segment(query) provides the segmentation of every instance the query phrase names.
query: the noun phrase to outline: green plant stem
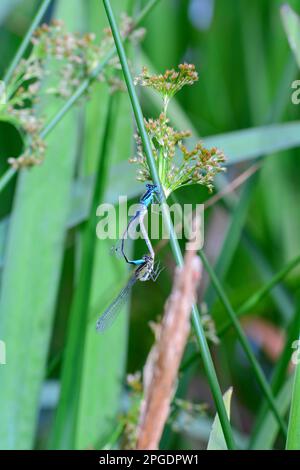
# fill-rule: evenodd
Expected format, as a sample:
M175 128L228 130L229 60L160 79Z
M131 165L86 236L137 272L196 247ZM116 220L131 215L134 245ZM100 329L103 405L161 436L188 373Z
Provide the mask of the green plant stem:
M272 289L280 282L299 264L300 260L300 254L292 260L281 270L267 283L266 283L262 289L255 293L248 299L245 302L236 312L236 316L239 317L247 313L251 310L253 310L258 303L263 300L264 297L269 294ZM219 327L217 331L217 336L222 337L228 330L232 326L232 322L230 320ZM198 355L192 354L181 367L181 371L182 371L189 367L196 361ZM273 375L272 377L272 384L271 382L273 393L279 390L273 388ZM279 362L276 366L274 373L274 377L278 367L281 362ZM282 377L282 370L279 374L280 377ZM286 344L291 344L288 340ZM284 351L282 355L286 354ZM286 367L283 369L286 370ZM281 385L281 382L278 383Z
M156 166L147 132L145 128L143 115L136 93L122 42L109 0L103 0L103 2L112 31L127 87L135 117L144 148L150 170L154 183L162 190ZM229 449L234 449L235 446L231 428L224 404L222 395L208 346L199 317L199 313L197 307L193 305L192 318L193 325L198 342L204 366L215 402L217 410L227 445ZM169 229L170 241L174 257L178 266L183 266L183 258L166 203L165 196L162 191L162 212L166 225Z
M77 101L87 90L90 85L102 71L108 63L114 56L116 52L115 46L113 47L102 62L92 71L88 78L86 78L72 95L44 128L39 135L44 140L58 124ZM134 26L138 27L160 0L150 0L134 21ZM0 179L0 193L11 180L17 171L9 167ZM128 41L128 37L124 38L124 43ZM31 35L34 29L30 28ZM17 58L20 60L21 56Z
M270 387L252 351L245 334L241 327L234 311L225 292L222 287L221 284L206 257L203 251L201 251L200 256L205 267L209 275L219 297L237 333L240 342L254 370L258 382L274 414L282 432L286 437L287 427L278 410Z
M29 29L21 43L10 65L5 74L4 79L5 84L7 85L13 74L19 62L22 58L30 42L33 33L38 26L44 15L52 0L44 0L41 5L29 28Z
M298 255L290 261L284 268L274 275L270 281L263 286L263 288L258 291L243 303L241 307L237 310L236 314L238 317L243 315L254 309L259 302L263 300L263 299L274 287L286 277L288 273L294 269L300 262L300 255ZM221 337L228 329L231 325L231 321L220 327L217 333Z
M254 237L253 237L246 229L242 235L242 241L244 246L249 253L250 258L254 267L259 271L261 278L264 282L268 282L274 276L273 268L269 262L265 257L262 252ZM292 316L295 309L293 302L289 293L285 287L280 283L269 292L278 310L282 316L284 320L285 325L289 322Z

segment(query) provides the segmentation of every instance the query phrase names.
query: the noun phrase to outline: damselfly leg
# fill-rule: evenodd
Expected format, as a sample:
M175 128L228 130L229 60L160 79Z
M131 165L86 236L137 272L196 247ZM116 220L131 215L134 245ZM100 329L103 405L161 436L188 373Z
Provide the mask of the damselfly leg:
M161 266L161 264L160 262L156 262L151 272L151 280L154 282L156 282L157 279L161 273L165 268Z

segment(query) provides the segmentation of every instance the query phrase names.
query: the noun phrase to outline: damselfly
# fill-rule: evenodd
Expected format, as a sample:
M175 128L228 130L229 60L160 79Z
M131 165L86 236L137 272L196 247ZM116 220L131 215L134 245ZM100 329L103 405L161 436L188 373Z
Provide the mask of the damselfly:
M124 258L127 263L137 266L142 266L144 263L144 258L133 260L129 259L125 252L125 239L131 238L131 234L133 234L138 226L140 226L141 231L149 251L151 257L154 261L155 254L146 229L144 223L144 219L147 213L149 205L151 205L155 200L159 203L161 200L159 188L153 184L146 184L147 191L143 195L140 200L139 204L135 213L131 218L123 235L118 246L114 247L114 251L121 254Z
M109 328L115 320L120 312L122 307L126 301L134 284L138 281L142 281L142 282L150 280L156 281L161 271L159 264L155 265L154 260L151 256L145 255L143 258L143 264L140 264L134 272L127 284L121 291L117 297L98 319L96 325L97 331L102 332Z

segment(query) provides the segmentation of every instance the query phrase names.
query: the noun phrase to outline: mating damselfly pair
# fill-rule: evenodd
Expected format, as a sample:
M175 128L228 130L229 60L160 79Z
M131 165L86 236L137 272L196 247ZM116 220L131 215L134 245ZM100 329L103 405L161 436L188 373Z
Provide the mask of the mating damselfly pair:
M147 184L146 186L147 190L141 198L137 209L134 215L130 220L120 242L120 246L115 251L120 252L126 262L137 267L130 278L126 286L121 291L117 297L98 319L96 326L97 331L102 332L112 325L112 324L120 312L122 307L126 301L134 284L138 281L144 282L150 280L156 281L161 271L159 263L155 263L155 254L146 229L144 223L144 219L149 206L155 201L160 202L160 192L157 186L152 184ZM128 236L131 230L136 228L139 225L148 249L150 253L139 259L129 259L125 251L125 240Z

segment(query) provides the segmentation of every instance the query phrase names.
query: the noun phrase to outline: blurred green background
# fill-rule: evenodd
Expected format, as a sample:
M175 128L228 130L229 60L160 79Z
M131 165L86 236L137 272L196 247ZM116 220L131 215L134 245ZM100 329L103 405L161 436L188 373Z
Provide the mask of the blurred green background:
M103 336L95 334L95 320L126 282L129 272L121 260L110 255L111 241L96 240L95 230L98 219L90 203L96 174L101 170L103 174L96 202L118 202L118 196L128 194L134 203L144 187L135 180L135 168L126 161L135 153L133 137L134 123L127 93L119 93L110 98L106 84L94 83L90 90L88 100L81 99L47 138L47 154L42 166L20 172L0 193L0 339L6 342L7 365L0 365L0 448L85 448L121 447L125 412L130 408L132 393L126 384L126 375L142 369L153 340L149 322L160 316L172 284L173 260L167 245L158 255L166 269L155 284L137 285L133 288L130 307ZM193 129L194 134L223 148L228 157L228 167L225 177L217 182L216 193L258 161L259 170L234 192L205 211L205 251L214 266L235 311L300 254L299 188L300 184L299 158L300 124L292 133L284 127L266 128L261 127L298 120L300 108L291 103L291 83L300 76L280 18L280 0L161 0L143 23L148 33L140 46L127 48L132 68L137 75L145 63L153 71L161 72L186 61L196 65L200 81L178 94L169 114L174 127ZM284 441L264 402L264 398L234 330L222 334L219 344L209 342L222 391L233 385L232 422L240 447L283 448ZM286 338L295 339L299 331L297 294L300 274L298 260L272 289L253 303L243 324L253 351L268 379L272 378ZM180 372L177 396L192 403L208 405L201 413L195 405L190 412L176 402L161 443L162 448L175 449L205 448L215 410L195 342L191 337L183 362L190 364ZM0 78L28 29L40 3L34 0L0 0ZM60 18L71 31L94 31L99 39L107 22L101 0L55 0L47 11L45 19ZM12 124L0 122L0 175L8 169L7 158L21 153L22 140ZM199 306L213 318L217 332L227 321L226 313L205 275L203 285L199 290ZM287 416L291 398L291 380L286 371L291 348L289 344L273 393L283 393L282 413ZM180 202L205 202L212 196L202 187L187 187L175 193ZM138 90L145 115L156 117L159 111L157 97L144 90ZM115 12L125 11L135 16L147 1L112 1ZM55 99L50 96L43 103L43 113L49 120L57 110ZM141 255L142 246L138 241L132 248L134 253ZM254 134L241 133L246 128L254 128ZM299 12L298 1L288 1ZM101 168L103 152L108 157Z

